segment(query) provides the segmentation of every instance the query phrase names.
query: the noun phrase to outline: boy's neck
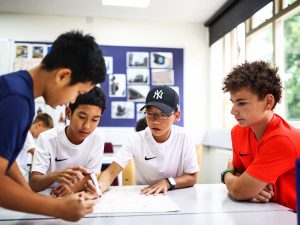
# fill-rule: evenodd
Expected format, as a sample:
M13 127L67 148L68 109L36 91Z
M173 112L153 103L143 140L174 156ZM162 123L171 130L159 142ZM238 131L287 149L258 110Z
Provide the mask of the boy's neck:
M83 141L84 140L79 140L75 137L74 136L70 128L70 126L68 126L65 128L65 132L66 136L71 143L77 145L81 144Z
M37 65L39 66L33 68L33 69L28 70L28 71L32 78L33 82L33 90L34 98L36 98L42 96L43 96L45 89L45 85L49 76L49 72L45 71L47 70L42 69L42 67L41 65Z
M171 129L170 129L167 134L165 134L159 137L157 137L152 134L153 137L157 143L162 143L166 142L169 138L171 134Z
M262 138L267 128L269 123L273 117L274 114L273 111L269 111L271 112L268 112L264 120L259 123L259 124L255 126L251 126L251 128L254 134L257 141L260 141Z

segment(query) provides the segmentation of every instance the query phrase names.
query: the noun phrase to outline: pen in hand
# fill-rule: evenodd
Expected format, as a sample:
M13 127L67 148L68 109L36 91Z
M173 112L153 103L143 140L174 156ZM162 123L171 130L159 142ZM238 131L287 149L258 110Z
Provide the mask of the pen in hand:
M97 178L95 174L96 173L91 173L90 176L93 183L96 188L96 192L98 196L98 197L102 195L102 194L99 183L98 182Z

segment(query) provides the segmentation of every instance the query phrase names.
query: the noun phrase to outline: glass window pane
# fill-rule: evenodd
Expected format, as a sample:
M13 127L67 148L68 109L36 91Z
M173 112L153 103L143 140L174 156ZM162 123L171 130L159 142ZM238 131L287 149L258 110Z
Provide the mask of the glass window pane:
M284 74L285 74L284 78L285 92L284 92L286 112L287 119L289 120L300 121L300 50L300 11L298 13L292 16L285 20L283 24L284 28Z
M297 1L298 0L283 0L283 9L287 7L293 3Z
M236 56L235 61L236 59L236 64L239 64L244 62L245 60L245 47L246 49L245 42L245 23L242 23L236 27L235 32L235 46Z
M248 40L247 45L247 60L253 61L258 60L264 60L271 63L273 62L273 50L272 31L272 27L273 26L269 25L265 27L265 28L258 31L251 35Z
M257 12L252 16L252 29L256 28L258 26L264 22L272 17L273 13L273 2L271 2Z

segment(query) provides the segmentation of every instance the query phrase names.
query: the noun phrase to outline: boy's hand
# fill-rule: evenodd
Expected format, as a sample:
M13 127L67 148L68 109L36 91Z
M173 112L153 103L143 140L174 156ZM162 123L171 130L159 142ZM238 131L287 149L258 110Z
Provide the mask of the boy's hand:
M85 182L84 186L85 188L84 190L96 198L100 197L100 195L99 197L96 191L96 188L91 179L89 179ZM99 187L100 189L101 191L101 187Z
M141 194L148 195L152 195L150 194L157 195L160 193L166 194L166 193L170 187L170 186L167 180L165 179L162 180L154 184L150 185L146 187L141 190Z
M62 197L73 194L74 193L72 189L71 190L71 186L66 185L63 185L59 186L55 188L54 187L50 193L51 196L54 197Z
M252 198L249 200L250 202L261 203L266 203L270 201L274 196L274 192L272 184L267 184L263 190L256 196Z
M75 167L72 167L62 170L56 172L56 182L57 182L63 185L71 185L78 181L82 180L84 178L84 174L90 174L90 171L89 171L83 167L79 166Z
M87 214L93 212L93 207L95 203L91 196L83 192L78 193L70 195L70 196L58 199L58 203L56 212L57 212L56 218L57 217L65 220L72 221L77 221Z

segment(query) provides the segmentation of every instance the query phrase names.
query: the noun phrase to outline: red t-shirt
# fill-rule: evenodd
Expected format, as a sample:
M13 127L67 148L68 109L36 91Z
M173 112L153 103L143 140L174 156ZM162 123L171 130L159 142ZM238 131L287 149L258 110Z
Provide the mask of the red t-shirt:
M272 119L271 119L261 140L257 141L251 128L247 127L241 127L237 125L233 128L231 134L233 146L233 163L235 168L241 171L245 171L250 175L262 181L272 184L274 188L274 196L273 201L288 207L296 211L296 175L295 166L296 158L300 156L300 133L279 116L275 114Z

